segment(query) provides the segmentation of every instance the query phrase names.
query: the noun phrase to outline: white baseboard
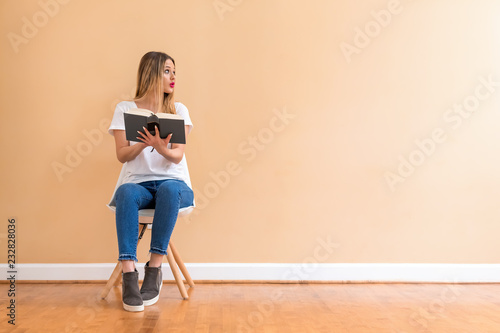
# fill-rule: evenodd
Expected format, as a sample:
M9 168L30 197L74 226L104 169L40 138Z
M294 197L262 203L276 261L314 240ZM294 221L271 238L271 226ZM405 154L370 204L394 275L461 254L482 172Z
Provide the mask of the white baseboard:
M500 282L500 264L386 264L382 263L368 264L361 263L303 264L261 263L187 263L186 266L193 280L234 281L241 280L254 281L321 281L344 282L434 282L463 283ZM14 270L8 268L6 264L0 264L1 276L7 279L13 274L17 280L81 280L85 281L100 280L107 280L115 267L115 263L96 263L92 264L17 264ZM165 280L173 280L172 274L167 263L163 263L163 275ZM143 276L143 264L137 264L141 280Z

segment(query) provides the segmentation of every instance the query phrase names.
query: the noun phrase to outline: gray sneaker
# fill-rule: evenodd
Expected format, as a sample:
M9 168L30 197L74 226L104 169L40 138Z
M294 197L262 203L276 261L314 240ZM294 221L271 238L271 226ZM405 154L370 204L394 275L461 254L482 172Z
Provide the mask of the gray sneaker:
M136 312L144 310L144 306L139 289L138 280L138 272L135 268L135 272L130 272L122 273L122 292L123 306L126 311Z
M149 260L145 266L145 274L142 286L140 290L144 306L147 306L155 304L158 301L160 292L162 287L162 274L161 267L149 267Z

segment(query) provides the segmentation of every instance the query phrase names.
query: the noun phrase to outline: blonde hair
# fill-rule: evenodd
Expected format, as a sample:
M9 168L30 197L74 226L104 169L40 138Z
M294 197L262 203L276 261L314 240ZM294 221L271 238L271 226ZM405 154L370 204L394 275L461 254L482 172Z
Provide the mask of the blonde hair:
M156 52L152 51L145 54L141 59L139 66L137 78L137 86L134 101L139 100L151 92L156 98L158 112L176 114L174 102L174 92L170 93L171 94L164 93L163 80L165 62L169 59L175 64L174 59L168 55L162 52Z

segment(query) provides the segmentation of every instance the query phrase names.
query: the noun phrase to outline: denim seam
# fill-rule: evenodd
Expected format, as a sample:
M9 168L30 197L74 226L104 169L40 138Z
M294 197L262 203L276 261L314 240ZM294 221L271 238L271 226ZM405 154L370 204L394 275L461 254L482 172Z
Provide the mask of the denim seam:
M118 260L133 260L137 262L138 261L137 257L133 254L130 254L126 253L124 254L120 254Z
M158 254L167 255L167 251L159 248L153 247L152 246L149 252L151 253L155 253Z

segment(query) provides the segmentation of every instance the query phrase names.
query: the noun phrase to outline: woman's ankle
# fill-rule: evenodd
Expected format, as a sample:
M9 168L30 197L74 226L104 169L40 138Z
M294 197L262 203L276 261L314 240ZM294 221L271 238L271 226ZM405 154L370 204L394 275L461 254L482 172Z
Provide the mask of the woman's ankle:
M164 255L159 254L155 253L151 253L151 254L148 267L160 267L163 261L163 259Z
M135 270L135 265L133 260L123 260L121 261L122 265L122 272L125 273L130 272L134 272Z

